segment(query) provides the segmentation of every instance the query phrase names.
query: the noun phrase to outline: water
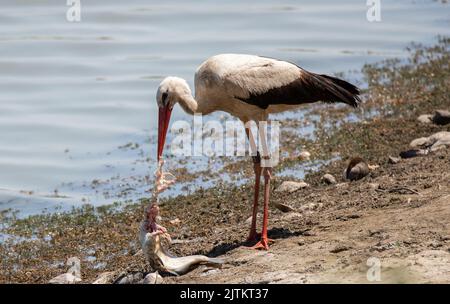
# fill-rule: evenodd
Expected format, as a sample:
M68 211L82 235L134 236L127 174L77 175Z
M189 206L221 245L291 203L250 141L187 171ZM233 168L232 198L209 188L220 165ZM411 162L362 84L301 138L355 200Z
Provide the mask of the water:
M317 72L330 73L361 69L362 64L386 58L406 56L404 49L410 41L433 43L437 34L450 34L449 5L433 1L382 1L382 22L372 24L366 20L366 0L331 1L215 1L203 2L182 0L161 2L143 0L121 1L82 0L82 22L73 24L66 20L66 0L14 1L0 0L0 209L17 208L23 216L58 206L62 209L85 203L102 204L119 199L135 199L146 194L154 168L156 121L155 91L162 78L168 74L186 78L192 87L194 70L205 59L214 54L230 52L258 54L285 59ZM176 120L186 116L177 107L173 115ZM179 187L170 193L175 194L184 191Z

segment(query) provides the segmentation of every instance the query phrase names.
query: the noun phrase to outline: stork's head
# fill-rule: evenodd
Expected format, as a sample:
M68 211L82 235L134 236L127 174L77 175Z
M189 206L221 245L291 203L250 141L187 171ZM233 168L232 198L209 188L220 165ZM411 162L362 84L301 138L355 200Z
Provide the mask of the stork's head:
M158 161L159 161L163 152L165 141L166 136L170 120L171 113L174 106L180 99L180 97L186 94L191 94L189 87L185 80L177 77L166 77L159 85L156 98L159 109L158 140L158 144L157 157Z

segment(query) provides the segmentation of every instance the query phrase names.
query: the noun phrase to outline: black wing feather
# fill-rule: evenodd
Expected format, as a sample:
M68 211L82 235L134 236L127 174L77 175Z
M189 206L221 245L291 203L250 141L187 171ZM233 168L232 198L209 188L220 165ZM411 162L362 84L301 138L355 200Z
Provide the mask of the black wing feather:
M265 109L269 106L278 104L293 105L316 102L321 101L329 103L338 102L342 102L357 108L359 102L361 101L359 95L360 91L357 87L350 83L341 79L332 76L315 74L304 70L300 70L299 77L294 81L286 85L279 87L270 89L264 93L258 94L252 94L247 98L237 98L245 102L259 107Z

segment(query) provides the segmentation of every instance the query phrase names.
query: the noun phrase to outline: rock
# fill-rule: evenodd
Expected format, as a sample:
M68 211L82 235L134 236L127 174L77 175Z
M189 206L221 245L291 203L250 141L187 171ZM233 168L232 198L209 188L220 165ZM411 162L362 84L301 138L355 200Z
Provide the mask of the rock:
M380 184L378 183L369 183L369 187L374 190L376 190L380 188Z
M437 110L432 118L433 123L440 125L445 125L450 123L450 111L442 110Z
M433 143L429 138L430 137L420 137L422 138L417 138L410 142L410 147L415 148L413 149L422 148L426 148L430 147Z
M305 236L311 236L313 237L317 235L316 233L309 230L307 230L303 232L302 235Z
M438 150L444 148L450 147L450 132L446 131L443 131L435 133L428 137L423 137L415 139L410 143L410 147L417 150L418 149L428 149L428 150L433 152Z
M310 156L311 156L310 152L306 151L302 151L299 155L299 159L304 160L310 160Z
M285 220L289 220L297 218L300 218L304 216L300 213L296 212L290 212L283 216L284 221Z
M396 164L400 162L401 158L389 156L388 161L390 164Z
M432 115L428 114L422 114L424 115L420 115L417 119L419 122L424 123L431 123L432 121Z
M221 272L221 270L219 269L206 269L199 275L203 277L206 276L217 274Z
M437 136L438 133L440 133L439 137L438 135L438 140L430 147L430 151L433 152L437 151L437 150L450 147L450 132L445 132L445 131L443 132L439 132L435 134Z
M360 157L356 157L356 158L351 159L347 168L345 171L345 178L350 180L353 181L361 179L367 175L369 174L369 167L365 161L361 158Z
M143 279L143 275L141 272L137 272L137 273L127 275L122 278L118 281L118 284L135 284L142 280Z
M279 210L285 213L295 211L295 209L288 205L280 203L275 203L274 206Z
M92 284L109 284L113 282L115 278L116 274L116 272L104 272L100 274L99 274L95 280Z
M343 183L339 183L335 185L335 187L340 188L345 188L347 187L348 189L348 183L342 182Z
M445 140L441 140L437 142L431 147L430 151L433 152L434 152L441 149L448 148L450 147L450 138L449 138Z
M251 224L252 220L252 216L251 216L245 220L246 225L247 224ZM261 218L260 214L258 212L257 216L257 220Z
M304 182L285 181L274 191L279 192L287 192L292 193L299 190L310 186L308 184Z
M163 278L161 277L157 271L156 272L147 274L143 280L142 284L160 284L163 282Z
M73 284L77 282L81 282L81 278L78 277L73 275L72 273L65 273L53 278L48 282L51 284Z
M312 211L322 207L323 205L321 204L319 205L315 203L311 202L303 205L299 208L299 211L304 213L308 212L312 212Z
M322 178L321 180L328 184L336 184L337 182L334 176L330 174L325 174Z

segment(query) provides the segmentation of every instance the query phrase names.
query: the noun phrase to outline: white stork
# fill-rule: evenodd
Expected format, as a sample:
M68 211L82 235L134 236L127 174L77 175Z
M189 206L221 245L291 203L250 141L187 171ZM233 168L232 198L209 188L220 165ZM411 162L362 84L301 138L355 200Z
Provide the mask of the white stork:
M360 101L358 88L343 80L333 77L309 72L292 63L275 59L251 55L233 54L221 54L210 58L200 65L195 74L195 97L193 97L189 86L185 80L177 77L167 77L160 83L157 93L157 102L159 109L158 152L157 150L158 162L162 154L170 118L173 107L177 102L189 114L200 113L204 115L217 111L225 111L238 118L245 124L250 121L256 122L267 121L269 114L281 112L295 108L302 104L320 101L327 102L342 102L356 107ZM261 172L264 177L264 207L263 226L260 240L252 248L268 249L270 240L267 236L268 212L270 189L271 168L266 167L262 168L260 153L253 157L255 178L254 197L251 227L248 242L257 242L256 223ZM249 130L245 131L249 137Z

